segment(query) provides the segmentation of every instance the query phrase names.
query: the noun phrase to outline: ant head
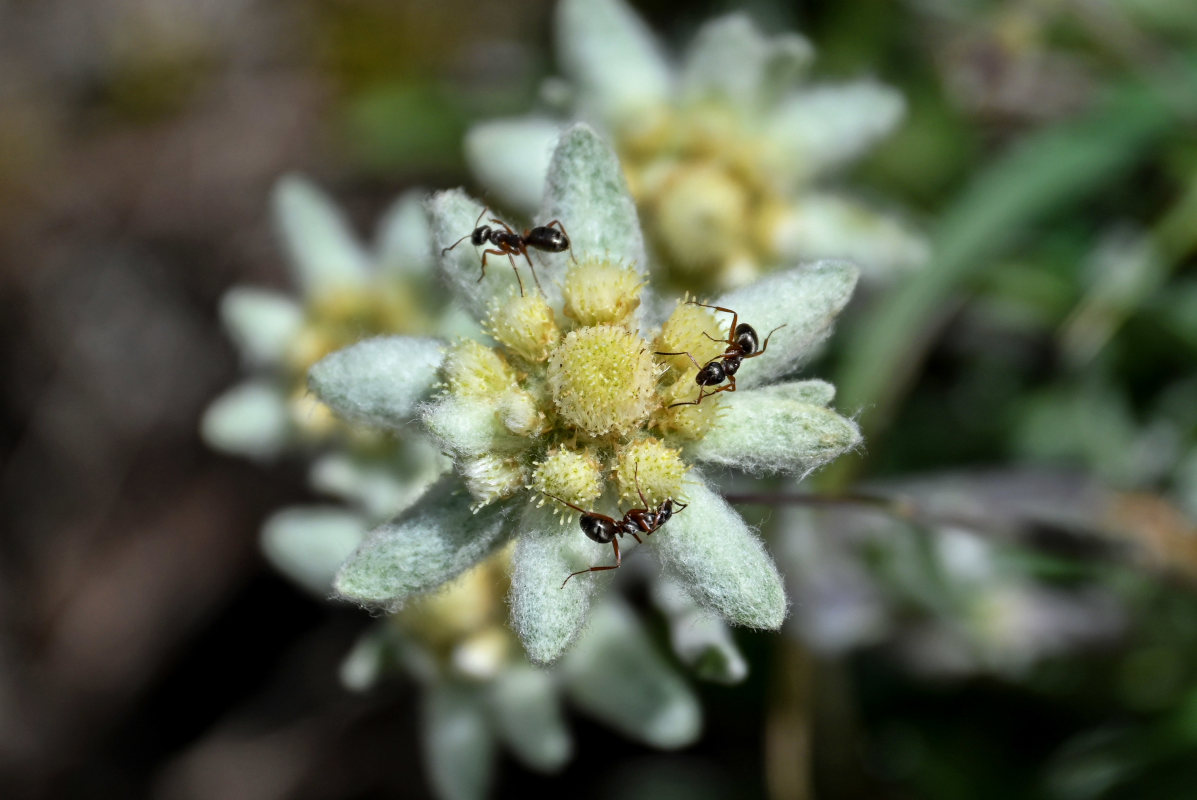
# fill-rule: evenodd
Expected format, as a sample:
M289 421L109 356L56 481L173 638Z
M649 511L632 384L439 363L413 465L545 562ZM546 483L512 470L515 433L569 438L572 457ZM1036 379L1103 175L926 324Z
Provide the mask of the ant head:
M480 246L487 243L489 239L491 230L490 226L483 225L476 228L475 229L470 236L472 245L476 246Z
M563 252L570 247L570 241L564 232L555 228L544 226L531 229L526 238L527 245L549 252Z
M583 514L580 519L580 526L583 532L591 539L602 544L609 543L614 537L617 532L617 523L612 519Z

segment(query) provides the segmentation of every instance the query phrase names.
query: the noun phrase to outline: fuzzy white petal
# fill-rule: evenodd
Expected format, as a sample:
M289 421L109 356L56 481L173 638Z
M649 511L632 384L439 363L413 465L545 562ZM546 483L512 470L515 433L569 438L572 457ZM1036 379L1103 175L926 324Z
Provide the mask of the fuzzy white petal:
M562 661L561 673L570 696L578 705L630 738L663 748L677 748L693 743L701 730L701 708L690 687L669 665L655 647L632 612L618 601L608 600L596 605L589 628L578 644Z
M850 83L813 87L792 93L781 102L767 124L766 135L772 140L780 157L776 167L796 180L827 172L858 157L898 126L905 112L904 98L894 90L869 79Z
M654 110L669 99L673 83L672 69L661 52L654 35L640 17L623 0L563 0L557 5L556 32L556 51L564 72L576 87L581 112L616 127L635 123L641 113Z
M618 158L608 143L586 124L577 124L563 131L553 155L549 169L544 201L539 221L560 220L567 230L575 258L595 257L633 263L643 270L645 262L644 244L635 204L628 189Z
M280 571L316 595L325 596L331 592L333 578L342 562L353 552L368 529L366 521L358 514L339 507L296 507L284 509L271 516L263 526L261 537L261 547L268 560Z
M427 202L432 224L435 256L439 259L441 273L458 298L477 319L485 319L491 302L517 291L520 280L525 292L536 292L536 287L528 260L521 256L514 263L519 272L518 280L512 266L512 258L505 255L486 254L487 263L484 275L482 267L484 251L495 247L489 244L475 248L469 237L478 225L497 227L491 219L499 219L490 208L480 219L484 207L459 189L435 193ZM555 286L551 281L540 281L552 303Z
M776 99L778 92L787 86L813 59L813 48L807 40L796 34L784 34L766 39L745 13L735 13L709 21L698 31L686 55L681 82L681 93L687 100L700 101L712 98L742 107L749 112L756 111Z
M551 663L561 656L583 630L597 583L606 581L610 573L590 573L576 576L563 585L570 573L595 565L613 564L612 548L590 541L576 525L562 525L547 503L544 507L528 506L519 524L522 534L518 540L514 555L510 602L513 623L531 660L539 664Z
M860 265L864 280L884 281L923 266L930 257L930 247L926 238L898 216L885 214L851 198L824 193L807 193L795 199L776 229L774 245L783 260L804 261L826 258L843 258Z
M301 307L284 294L247 287L234 287L221 298L219 312L223 325L237 348L246 366L252 368L279 365L285 358L288 348L303 324L304 315Z
M754 283L721 296L714 304L737 311L740 323L747 323L755 329L763 347L770 331L776 328L763 354L744 361L736 377L738 386L747 388L770 382L790 373L814 353L815 347L829 335L835 318L850 299L859 276L858 268L847 261L823 260L769 275ZM720 313L730 324L731 315Z
M490 785L495 746L494 737L486 718L486 708L482 688L463 683L442 682L429 687L424 696L422 744L431 782L438 796L450 800L485 800Z
M418 502L394 520L373 530L342 566L336 577L335 588L340 596L366 606L394 610L411 596L432 590L463 572L500 546L512 531L509 519L511 504L495 503L472 514L469 496L458 477L446 477L433 486Z
M519 758L530 767L545 772L557 771L566 763L572 754L572 741L564 721L554 679L549 672L524 665L510 666L499 674L491 684L490 698L498 734Z
M503 206L530 217L538 210L544 191L545 181L553 150L560 135L562 122L544 117L522 117L488 121L475 126L467 133L465 140L465 155L471 170L481 185Z
M758 389L724 393L719 416L711 430L687 449L688 455L697 460L754 472L777 472L805 475L860 443L861 435L855 423L820 404L806 402L802 383L786 383Z
M250 381L235 386L216 399L206 410L201 421L201 434L209 446L221 451L256 459L266 459L276 456L288 442L291 429L287 397L274 385L265 381Z
M431 227L424 205L427 193L420 190L412 190L401 195L384 213L379 223L376 235L376 247L378 268L387 274L399 277L429 275L437 264L433 252Z
M362 286L368 282L371 270L370 259L339 210L315 185L300 176L290 175L281 179L273 191L273 206L275 223L298 282L305 294L311 296L332 289Z
M740 515L708 487L700 475L693 471L685 487L686 508L675 512L671 520L650 538L668 575L683 586L697 602L733 624L754 628L778 629L786 616L787 602L780 575L759 538L749 530Z
M717 617L699 606L679 583L661 578L652 585L653 600L669 619L671 643L675 654L700 678L726 684L738 683L748 675L748 665L726 625Z
M308 375L308 387L324 402L346 419L374 426L400 427L411 420L417 403L426 398L437 378L437 370L443 357L443 343L438 340L398 336L388 336L364 340L327 356L313 366Z

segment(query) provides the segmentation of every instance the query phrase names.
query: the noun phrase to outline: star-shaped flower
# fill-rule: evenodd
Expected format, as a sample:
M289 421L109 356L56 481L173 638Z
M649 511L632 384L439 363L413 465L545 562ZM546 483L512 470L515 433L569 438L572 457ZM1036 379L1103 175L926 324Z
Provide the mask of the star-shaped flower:
M326 357L309 371L309 385L319 398L344 416L381 425L402 426L417 416L454 459L455 470L397 518L373 531L342 567L334 584L341 595L366 605L394 609L444 584L513 539L510 605L513 625L534 663L556 660L582 631L595 592L612 573L584 573L561 585L569 574L612 562L612 548L559 521L598 514L619 520L630 506L659 511L670 499L681 506L665 524L644 534L645 548L655 552L667 576L692 599L729 622L756 628L778 628L787 610L781 579L761 542L696 468L697 464L803 475L860 442L856 425L828 408L834 389L820 380L784 381L825 336L856 285L857 269L846 262L826 261L793 268L716 298L711 304L734 310L741 322L771 334L766 351L742 362L736 388L693 402L704 389L695 382L698 369L727 349L729 319L689 303L670 310L644 287L645 249L635 209L616 155L590 127L581 124L565 130L553 154L537 224L558 220L570 238L573 253L537 254L543 291L518 292L515 273L500 259L480 278L479 253L463 245L442 254L440 269L464 306L484 323L496 345L468 339L454 343L398 336L367 340ZM435 241L443 249L470 233L485 215L481 206L458 190L429 201Z
M470 131L465 148L472 169L489 192L513 209L529 214L536 207L549 154L565 117L582 118L597 127L614 143L643 220L650 248L674 286L703 291L742 285L767 272L808 258L850 258L876 278L921 265L928 255L925 239L904 222L844 193L823 188L827 176L865 153L900 122L905 106L898 93L872 80L816 85L803 80L814 50L804 37L789 33L766 38L742 12L715 19L701 28L677 65L667 58L646 25L622 0L560 0L556 18L558 61L568 81L548 84L545 96L559 111L488 122Z
M338 209L317 187L297 175L281 178L273 193L274 220L297 290L295 295L252 287L234 287L221 300L220 315L250 377L216 400L205 413L201 428L206 441L218 450L254 458L270 458L285 450L325 439L336 423L306 392L304 382L308 368L323 356L370 335L435 330L446 332L462 329L460 315L445 305L431 277L434 265L429 226L419 191L406 193L383 215L376 246L370 250L361 244Z

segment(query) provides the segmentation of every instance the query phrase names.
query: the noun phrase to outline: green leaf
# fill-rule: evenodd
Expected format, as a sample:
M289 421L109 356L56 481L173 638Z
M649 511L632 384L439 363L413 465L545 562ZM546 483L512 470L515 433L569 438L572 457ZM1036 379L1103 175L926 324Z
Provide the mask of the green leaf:
M1018 235L1050 215L1093 194L1131 166L1174 121L1148 92L1122 92L1095 112L1030 135L976 176L943 217L932 238L932 261L851 331L839 385L843 402L852 407L869 406L861 421L867 433L882 428L918 368L929 343L954 306L953 295L970 276L990 265L1018 239Z

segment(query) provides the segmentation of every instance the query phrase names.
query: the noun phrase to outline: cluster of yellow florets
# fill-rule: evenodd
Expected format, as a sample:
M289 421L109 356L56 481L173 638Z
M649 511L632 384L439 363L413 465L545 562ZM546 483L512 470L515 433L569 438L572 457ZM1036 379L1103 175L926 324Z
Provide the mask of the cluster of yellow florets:
M321 292L309 299L304 311L303 326L290 342L283 365L287 378L293 385L290 405L292 421L300 434L316 440L339 432L362 445L374 443L380 435L375 431L344 425L327 406L313 399L306 385L306 375L311 366L325 356L372 335L408 333L428 329L430 322L417 297L402 286L389 283L366 288L349 287Z
M461 675L478 679L492 678L513 658L521 652L514 633L507 624L506 596L509 588L511 546L472 568L434 593L421 596L408 604L393 618L396 625L422 643L440 664Z
M712 288L749 282L758 273L760 263L767 263L776 257L776 226L785 208L784 197L769 168L771 156L764 144L721 106L704 104L677 111L656 125L616 139L630 189L643 216L646 230L669 267L693 287L697 279Z
M615 325L599 325L572 330L550 358L547 377L554 404L564 421L593 437L627 434L646 420L656 401L655 388L659 370L644 341L635 333Z
M440 406L441 417L429 425L448 425L466 437L458 443L458 467L478 507L529 489L537 502L558 502L565 518L575 514L565 503L590 511L605 497L619 500L621 507L658 506L668 498L681 498L686 467L681 448L685 441L701 437L713 423L720 398L714 396L697 405L669 406L697 399L700 388L694 381L698 366L722 353L720 322L706 309L681 303L652 342L643 339L634 318L644 280L628 266L589 259L575 266L563 279L563 308L558 314L540 294L512 295L491 306L487 329L499 345L493 347L465 340L451 347L442 365L442 381L448 396ZM657 356L656 351L688 352L695 356Z

